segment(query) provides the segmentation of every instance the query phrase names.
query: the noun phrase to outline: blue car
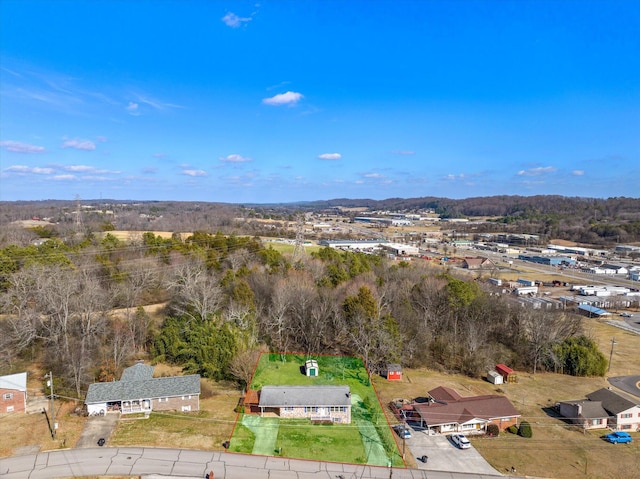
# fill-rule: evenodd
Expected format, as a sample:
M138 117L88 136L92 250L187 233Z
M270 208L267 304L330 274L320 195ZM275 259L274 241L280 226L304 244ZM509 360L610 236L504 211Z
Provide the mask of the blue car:
M633 439L628 433L619 431L620 432L615 432L605 435L604 438L607 441L614 444L621 443L631 443Z

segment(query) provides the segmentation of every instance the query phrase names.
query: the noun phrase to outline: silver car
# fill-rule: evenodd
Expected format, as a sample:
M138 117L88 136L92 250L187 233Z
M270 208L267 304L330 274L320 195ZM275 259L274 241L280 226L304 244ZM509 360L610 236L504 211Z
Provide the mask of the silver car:
M468 439L462 434L452 434L451 437L452 442L459 448L462 449L466 449L471 447L471 445Z

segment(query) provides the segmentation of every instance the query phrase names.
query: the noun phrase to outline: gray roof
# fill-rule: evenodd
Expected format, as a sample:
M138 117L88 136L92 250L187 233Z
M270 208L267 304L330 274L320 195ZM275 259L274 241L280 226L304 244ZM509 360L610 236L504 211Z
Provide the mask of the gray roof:
M351 406L351 400L349 386L319 386L265 386L261 389L259 405L261 407L312 406Z
M153 377L154 366L146 365L142 363L138 363L124 370L121 376L121 381L137 381L150 379L154 378Z
M27 388L27 375L26 371L21 373L12 374L10 375L0 376L0 389L5 389L18 390L26 392Z
M85 404L101 403L115 401L120 401L150 399L188 395L200 395L200 375L189 375L187 376L165 377L134 381L118 381L98 383L94 383L90 385L85 399Z
M592 401L600 401L604 409L613 415L616 415L627 410L632 408L639 403L626 396L612 390L603 388L586 395L587 398Z
M600 401L582 400L574 400L572 401L561 401L565 404L569 404L577 408L579 406L581 407L581 411L580 416L586 419L592 419L609 418L609 413L602 407L602 403Z

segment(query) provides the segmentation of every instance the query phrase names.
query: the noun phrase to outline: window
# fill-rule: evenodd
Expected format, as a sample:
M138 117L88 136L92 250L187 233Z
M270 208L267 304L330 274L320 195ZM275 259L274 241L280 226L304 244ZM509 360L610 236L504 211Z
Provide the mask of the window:
M603 423L603 420L601 419L593 419L591 423L593 424L591 425L599 425Z
M285 411L289 411L290 412L294 411L294 407L290 406L285 406L287 407L283 407L284 412Z
M8 406L6 411L9 412L13 412L14 410L14 406Z
M622 413L620 417L624 419L628 418L632 418L632 413Z
M13 399L13 393L6 393L3 395L3 399L5 400L9 400Z
M191 410L191 406L189 405L184 405L186 406L182 406L182 412L190 412Z
M623 424L625 425L621 425L620 429L625 430L629 430L631 429L631 425L629 424Z

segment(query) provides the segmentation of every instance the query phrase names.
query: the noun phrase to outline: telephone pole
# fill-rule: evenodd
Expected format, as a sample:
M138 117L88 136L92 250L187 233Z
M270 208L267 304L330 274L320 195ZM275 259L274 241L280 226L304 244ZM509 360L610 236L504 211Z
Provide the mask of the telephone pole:
M55 414L54 391L54 384L52 372L51 371L45 375L45 378L48 378L47 385L50 386L50 399L51 403L50 408L51 420L51 424L50 428L52 439L55 439L57 426L55 420Z
M296 236L294 249L293 254L293 260L294 264L301 260L304 256L305 252L304 245L304 221L305 217L304 213L299 213L297 217L296 226Z

